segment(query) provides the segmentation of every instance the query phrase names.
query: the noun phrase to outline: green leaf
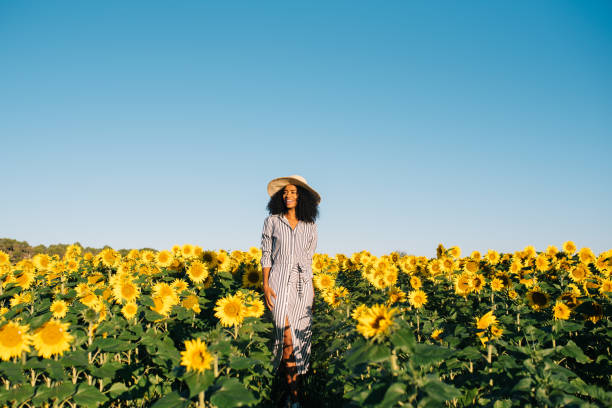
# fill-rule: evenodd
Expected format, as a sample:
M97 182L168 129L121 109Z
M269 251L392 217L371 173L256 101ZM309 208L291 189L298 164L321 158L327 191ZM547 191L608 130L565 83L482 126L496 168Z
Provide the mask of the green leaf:
M577 345L571 340L562 348L561 353L568 357L574 358L577 362L582 363L587 363L591 362L591 359L585 355L581 348Z
M397 382L390 385L385 393L384 397L379 406L380 407L394 407L398 402L402 400L405 395L406 385L402 383Z
M101 350L107 352L118 352L130 350L135 348L136 344L128 341L124 341L113 338L98 338L92 343L92 347L97 347Z
M65 367L85 367L89 365L87 353L84 351L75 351L66 354L59 360L61 364Z
M390 337L391 342L394 346L399 348L406 352L412 352L416 344L416 340L413 331L407 328L403 328L393 333Z
M62 380L66 379L65 369L64 369L63 365L58 362L60 361L51 360L47 359L42 361L44 361L46 373L52 378L50 379L58 380Z
M90 371L91 375L98 378L106 378L110 379L114 378L116 371L122 368L123 366L120 362L112 361L107 363L100 367L93 367Z
M231 357L230 360L230 367L236 370L241 370L253 367L261 363L257 360L252 358L239 356L235 356L237 357Z
M461 397L461 392L453 386L442 382L438 379L430 375L427 382L424 387L426 392L430 398L441 403L452 399Z
M11 382L16 383L21 383L25 382L25 378L23 374L22 366L11 362L2 362L0 365L0 372L6 376Z
M151 407L154 408L174 408L187 407L190 402L184 398L179 395L175 390L160 399Z
M148 321L152 322L156 322L154 321L165 319L165 316L162 315L152 310L148 309L146 310L145 311L145 317Z
M511 408L512 406L512 401L508 399L503 399L505 400L498 400L494 402L493 408Z
M449 357L453 354L453 351L449 349L433 345L419 343L415 345L414 355L411 358L412 360L417 366L422 365L429 365L433 364L438 363Z
M130 390L129 389L124 383L118 382L112 385L109 390L109 395L112 399L116 399L121 395L126 392Z
M348 367L355 367L361 364L366 364L378 362L389 358L391 353L389 348L382 344L364 343L363 345L352 349L345 353L346 358L344 359Z
M256 403L257 401L253 394L244 387L244 385L234 378L223 378L215 384L221 387L216 389L209 400L220 408L226 408L247 405Z
M84 383L79 385L77 391L73 397L73 400L78 404L87 407L96 407L102 403L106 402L108 399L108 397L100 392L99 390L92 386Z
M17 406L21 405L24 402L30 399L34 394L35 389L29 384L24 384L15 389L11 389L9 393L5 396L7 401L14 401Z
M33 403L38 406L47 401L51 399L57 400L59 402L63 401L72 394L73 394L76 388L76 385L69 382L64 382L59 385L50 388L45 385L40 385L36 387L36 393L32 399Z
M198 372L191 373L183 377L184 380L188 386L190 391L190 398L194 397L197 394L202 391L206 391L214 381L215 379L213 372L211 370L207 370L202 373L196 373Z

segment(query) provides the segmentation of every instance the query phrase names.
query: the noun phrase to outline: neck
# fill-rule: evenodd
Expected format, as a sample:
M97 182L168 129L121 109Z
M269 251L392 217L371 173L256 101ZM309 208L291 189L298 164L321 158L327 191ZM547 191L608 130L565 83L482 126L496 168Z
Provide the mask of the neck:
M287 212L285 213L287 217L288 218L292 218L292 219L296 218L295 208L290 208L292 209L287 209Z

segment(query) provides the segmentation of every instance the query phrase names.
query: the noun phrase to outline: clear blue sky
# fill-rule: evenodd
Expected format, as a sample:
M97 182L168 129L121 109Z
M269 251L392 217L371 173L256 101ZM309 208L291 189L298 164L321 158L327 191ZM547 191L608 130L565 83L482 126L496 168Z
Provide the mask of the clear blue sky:
M612 246L612 1L335 2L75 1L0 1L0 169L2 176L0 207L0 235L39 244L80 242L92 246L171 248L172 244L194 243L210 249L245 249L259 244L267 200L266 183L274 177L301 174L321 193L318 251L351 253L365 248L378 255L398 250L431 257L438 242L471 250L515 251L531 243L539 250L571 240L598 253Z

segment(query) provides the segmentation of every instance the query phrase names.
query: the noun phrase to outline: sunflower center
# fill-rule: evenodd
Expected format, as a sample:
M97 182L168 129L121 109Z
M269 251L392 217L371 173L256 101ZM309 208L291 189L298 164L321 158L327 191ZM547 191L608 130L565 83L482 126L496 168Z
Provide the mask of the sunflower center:
M534 292L532 298L534 303L541 306L545 305L547 300L545 295L542 293L538 292Z
M384 317L382 316L377 316L372 323L371 326L374 329L378 329L381 327L381 323L384 319Z
M59 343L63 340L64 336L61 327L55 324L48 324L41 332L41 338L44 343L50 345L55 345Z
M5 328L0 333L0 342L4 347L11 348L17 346L23 342L23 337L20 329L13 326L9 326Z
M257 283L259 280L259 274L256 272L250 272L248 276L248 278L249 282L253 283Z
M122 286L122 293L123 297L128 298L130 298L134 296L136 292L136 291L133 285L129 283L127 283Z
M224 310L225 314L231 317L235 317L239 315L240 309L239 305L238 305L234 302L230 302L225 306Z

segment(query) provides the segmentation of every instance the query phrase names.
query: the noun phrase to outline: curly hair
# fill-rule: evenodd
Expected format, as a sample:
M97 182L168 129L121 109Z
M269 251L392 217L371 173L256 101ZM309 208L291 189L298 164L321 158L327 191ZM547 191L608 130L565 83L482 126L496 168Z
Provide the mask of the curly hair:
M298 198L297 205L295 209L296 216L299 221L309 222L314 223L319 214L317 201L313 195L306 189L300 186L297 186ZM287 210L283 197L284 187L274 194L270 199L267 205L267 209L271 215L281 214L285 214Z

